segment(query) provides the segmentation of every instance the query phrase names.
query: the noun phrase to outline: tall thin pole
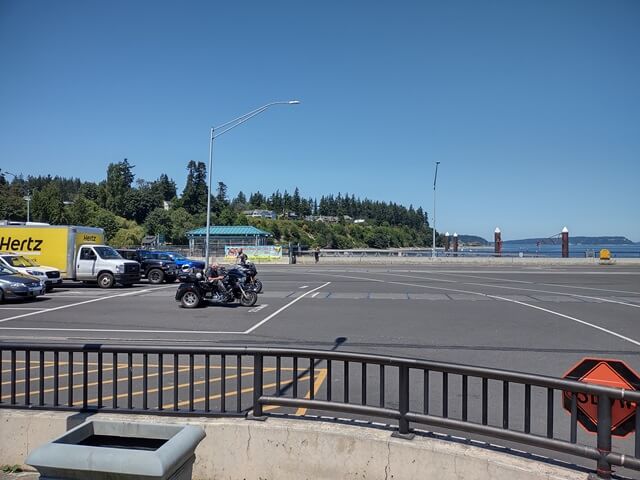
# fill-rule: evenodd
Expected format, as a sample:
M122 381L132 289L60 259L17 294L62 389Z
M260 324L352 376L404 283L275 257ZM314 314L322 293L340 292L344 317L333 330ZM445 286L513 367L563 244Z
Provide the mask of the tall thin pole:
M206 268L209 264L210 254L210 227L211 205L211 194L212 172L213 140L214 142L214 128L212 127L210 131L210 147L209 154L208 177L207 202L207 216L206 227L205 250L205 256Z
M296 105L301 102L297 100L289 100L291 101L272 102L256 109L232 120L216 127L212 127L210 131L210 147L209 158L208 181L207 216L207 220L205 240L205 260L207 265L209 264L210 252L210 227L211 205L212 160L213 152L213 145L214 139L244 123L263 112L273 105Z
M433 217L432 250L432 258L435 258L436 254L436 196L436 186L437 178L438 166L441 162L436 162L436 166L434 178L433 191L433 197L434 195L433 202L434 208L433 213Z

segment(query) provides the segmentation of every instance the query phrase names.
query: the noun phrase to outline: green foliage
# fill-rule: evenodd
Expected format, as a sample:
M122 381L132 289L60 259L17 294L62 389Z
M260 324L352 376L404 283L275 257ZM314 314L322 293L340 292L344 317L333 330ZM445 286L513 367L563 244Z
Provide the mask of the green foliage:
M32 196L31 209L31 217L33 221L44 222L55 224L64 224L69 221L65 213L62 192L59 184L51 182L38 191L35 191Z
M169 214L171 225L171 233L169 239L173 244L183 245L187 243L187 239L186 232L202 225L198 222L183 208L178 208L176 209L170 210Z
M18 473L23 472L23 470L19 464L10 465L6 464L0 467L0 471L4 473Z
M206 165L202 162L190 161L187 166L188 175L185 187L180 198L176 197L176 183L163 173L156 181L134 180L133 166L126 159L121 162L109 164L106 180L99 183L83 182L79 179L44 176L14 177L11 182L0 174L0 219L26 221L26 203L22 197L31 194L31 219L42 222L102 227L105 231L106 239L115 246L130 246L139 245L144 234L163 234L168 243L187 244L186 231L206 225L207 197ZM431 236L426 213L420 208L356 198L353 194L341 194L324 196L319 199L305 198L297 187L291 194L277 190L269 196L257 192L246 195L241 192L230 202L225 182L218 182L216 195L212 196L211 223L215 225L245 225L250 224L272 233L271 241L278 243L299 243L310 247L335 248L379 248L421 246L431 246ZM275 211L281 218L276 219L248 218L241 212L248 209L266 209ZM354 224L348 217L366 219L365 223ZM316 220L321 215L334 218L325 221ZM163 202L169 202L169 210L163 208ZM304 220L308 215L315 215L314 219Z
M127 194L131 189L131 185L135 177L132 170L134 166L130 165L126 157L122 162L114 163L110 163L107 170L106 189L106 208L118 216L125 216L125 205Z
M171 234L172 222L170 213L162 208L157 208L151 212L146 219L144 226L145 230L148 235L163 235L168 238Z
M119 228L115 234L110 240L110 244L115 247L133 247L141 245L144 234L144 228L136 224L133 226L126 228Z
M191 214L194 214L206 212L207 206L207 192L206 167L204 163L191 160L188 164L187 168L188 172L186 184L181 199L182 205L185 210Z

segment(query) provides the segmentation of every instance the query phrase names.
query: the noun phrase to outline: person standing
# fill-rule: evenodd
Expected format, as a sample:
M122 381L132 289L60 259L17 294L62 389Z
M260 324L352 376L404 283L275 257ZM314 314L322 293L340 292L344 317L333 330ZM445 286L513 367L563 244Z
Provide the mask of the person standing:
M245 265L246 261L248 260L248 256L243 252L243 249L240 249L236 257L236 261L241 265Z
M314 251L314 255L315 263L317 264L319 260L319 255L320 251L319 247L316 247Z

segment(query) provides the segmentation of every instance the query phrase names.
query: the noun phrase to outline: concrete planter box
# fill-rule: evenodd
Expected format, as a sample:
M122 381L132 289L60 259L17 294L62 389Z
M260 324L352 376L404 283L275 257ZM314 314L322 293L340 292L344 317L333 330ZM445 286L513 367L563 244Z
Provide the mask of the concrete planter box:
M119 422L92 421L83 424L35 450L28 456L26 463L36 468L41 476L41 480L84 479L90 478L95 480L138 479L186 480L192 478L192 468L195 457L195 448L206 435L201 427L190 426Z

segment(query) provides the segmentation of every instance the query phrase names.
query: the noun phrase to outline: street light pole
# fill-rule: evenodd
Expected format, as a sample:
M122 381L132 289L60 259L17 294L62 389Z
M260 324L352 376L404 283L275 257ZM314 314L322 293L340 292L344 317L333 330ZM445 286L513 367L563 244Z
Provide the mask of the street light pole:
M28 191L28 194L22 198L27 202L27 223L31 222L30 221L30 202L32 199L32 198Z
M207 265L209 265L210 251L210 227L211 205L212 164L213 160L213 148L214 140L223 134L238 126L263 112L272 106L277 105L296 105L301 102L297 100L284 101L272 102L249 112L225 123L216 127L212 127L210 131L209 165L208 170L208 184L207 215L205 245L205 260Z
M436 258L436 199L436 186L437 178L438 166L441 162L437 161L436 164L434 179L433 190L434 194L433 203L434 207L433 212L433 219L432 248L432 258Z

